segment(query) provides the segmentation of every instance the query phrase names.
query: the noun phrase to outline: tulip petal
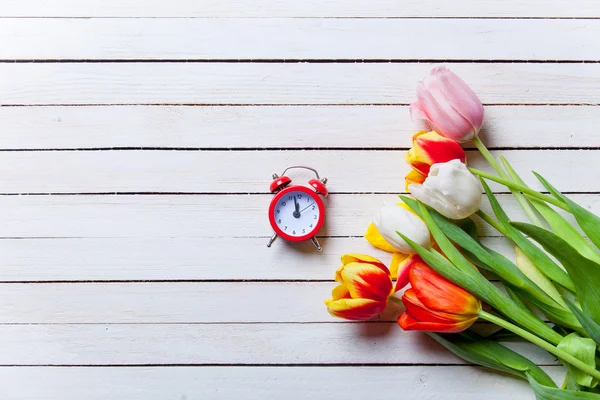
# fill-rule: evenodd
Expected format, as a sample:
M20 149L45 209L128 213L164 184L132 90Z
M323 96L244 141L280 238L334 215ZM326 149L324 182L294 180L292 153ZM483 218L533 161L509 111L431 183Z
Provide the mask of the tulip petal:
M386 307L386 301L378 301L367 299L344 299L336 300L330 299L325 302L329 313L333 316L350 320L368 320L377 317Z
M408 190L413 197L434 209L444 216L451 219L459 219L464 218L454 206L439 194L439 192L423 184L408 184Z
M409 189L407 188L412 184L421 184L425 181L427 177L416 170L411 170L405 177L405 189L408 193Z
M335 274L335 281L342 283L343 281L341 276L341 272L346 264L353 263L353 262L360 263L366 263L371 264L376 266L382 270L389 275L389 271L385 264L379 260L373 257L367 255L356 253L350 253L342 256L341 261L343 265L339 267Z
M428 132L421 131L413 135L412 148L407 152L405 157L407 161L413 169L426 176L429 174L430 167L434 164L447 162L454 159L458 159L464 163L466 158L464 151L460 145L454 141L441 135L434 131Z
M431 131L433 128L429 119L429 117L422 107L421 103L417 100L410 105L409 110L411 118L420 129L424 131Z
M467 133L469 140L474 136L473 132L473 126L464 117L447 105L446 99L440 99L439 97L444 96L436 82L429 77L424 81L427 83L420 82L417 87L417 101L421 110L425 112L432 127L435 131L449 138L458 142L464 141L465 133ZM435 100L437 95L440 102Z
M341 272L341 276L344 284L350 293L351 297L355 299L363 298L381 301L386 301L392 291L392 283L388 270L384 271L376 265L356 262L345 265Z
M432 164L446 162L454 159L458 159L464 163L466 159L466 154L460 145L454 141L443 136L434 131L416 135L415 134L413 148L418 149L418 155L420 160L424 162L427 160Z
M345 285L337 285L332 291L332 298L333 300L337 300L347 298L351 298L350 292L348 290Z
M390 272L392 279L396 279L398 277L399 269L400 265L403 265L405 260L411 256L411 255L406 254L397 252L392 254L392 259L390 265Z
M456 333L461 332L469 328L473 324L476 319L472 321L467 321L455 324L449 324L429 322L422 322L415 319L406 313L402 313L397 322L403 330L409 331L413 330L416 331L420 331L444 333Z
M365 263L374 265L378 267L387 273L389 271L385 264L376 258L368 255L356 253L348 253L341 257L342 264L345 265L351 263Z
M390 253L393 253L397 251L392 245L387 242L379 232L373 222L368 227L366 232L364 236L367 241L374 247Z
M394 291L396 292L401 289L407 286L409 282L409 273L412 266L419 262L423 262L420 256L415 254L411 254L403 260L398 266L398 270L397 279Z
M469 315L477 315L481 308L481 303L475 296L446 279L441 276L431 268L425 264L415 264L410 270L409 275L409 280L419 299L427 308L432 310L455 314Z
M408 289L404 294L402 298L403 303L408 314L417 320L435 323L454 324L461 323L468 320L472 320L474 316L470 314L466 315L445 313L445 312L432 310L425 307L418 298L414 289Z
M437 74L441 89L449 103L453 105L454 109L459 113L472 125L475 132L478 132L483 123L484 115L484 108L480 100L473 91L461 78L446 67L441 67L437 69L441 72Z
M373 222L380 234L384 237L386 241L394 246L397 252L408 254L414 254L415 250L403 239L398 234L398 230L412 240L424 247L429 248L430 244L430 233L424 222L412 211L408 211L404 205L399 206L395 205L385 205L380 210L373 220Z

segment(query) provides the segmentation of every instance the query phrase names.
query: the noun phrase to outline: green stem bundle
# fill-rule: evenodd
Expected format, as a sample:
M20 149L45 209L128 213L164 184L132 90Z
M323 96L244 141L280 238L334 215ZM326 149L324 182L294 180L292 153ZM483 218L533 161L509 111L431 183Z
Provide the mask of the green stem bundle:
M493 323L514 333L542 348L589 375L597 379L600 379L600 372L568 353L549 343L535 335L505 320L482 310L478 313L480 318Z

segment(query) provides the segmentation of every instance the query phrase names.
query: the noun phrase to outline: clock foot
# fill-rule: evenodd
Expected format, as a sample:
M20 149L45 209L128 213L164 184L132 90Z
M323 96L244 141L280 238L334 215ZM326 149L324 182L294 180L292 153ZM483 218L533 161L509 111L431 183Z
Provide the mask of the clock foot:
M319 252L322 251L322 248L319 243L317 239L315 238L317 237L313 237L312 239L311 237L311 240L314 245Z
M267 245L268 248L269 246L269 249L277 237L277 236L276 232L270 239Z

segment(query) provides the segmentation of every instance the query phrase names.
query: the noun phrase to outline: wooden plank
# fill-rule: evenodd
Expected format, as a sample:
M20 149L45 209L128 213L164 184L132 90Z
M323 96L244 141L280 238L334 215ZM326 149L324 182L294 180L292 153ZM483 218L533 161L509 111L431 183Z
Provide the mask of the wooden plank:
M167 3L156 0L88 0L84 3L74 0L55 0L51 3L41 0L3 0L3 6L0 10L0 16L7 17L184 17L360 17L546 17L587 18L600 16L600 8L595 0L575 0L568 2L560 0L532 0L525 2L518 0L462 0L449 3L443 0L436 0L424 2L416 0L407 0L400 2L393 0L379 0L375 2L360 0L308 0L301 2L289 0L173 0Z
M0 336L3 340L0 346L0 365L147 365L192 364L196 365L273 364L455 364L464 362L422 333L404 331L394 322L384 323L253 324L147 325L0 325ZM542 349L527 343L512 342L507 345L538 364L549 365L560 365L556 358ZM396 351L400 347L412 351Z
M275 18L177 19L154 18L116 19L60 19L19 18L3 20L0 26L0 60L103 60L107 59L148 60L191 60L326 59L367 60L371 59L410 60L598 60L600 42L594 39L600 36L600 20L555 19L545 20L509 19L370 19Z
M211 195L205 196L131 196L0 196L0 223L2 230L0 238L182 238L189 239L255 237L268 238L272 233L266 214L271 195L251 196L232 195L228 196ZM319 236L363 236L366 227L382 204L398 201L396 195L332 195L329 199L328 212L325 224ZM499 195L499 200L510 217L516 220L524 220L525 216L511 195ZM570 195L574 201L596 213L600 214L600 203L596 194ZM499 236L497 232L486 225L480 225L480 233L485 236ZM483 202L482 208L489 212L489 204ZM202 247L193 250L201 255Z
M0 324L193 324L304 323L341 322L328 314L323 301L331 297L331 291L335 286L336 282L237 282L217 281L207 282L76 283L2 283L0 296L3 306L0 310ZM379 317L379 321L395 321L404 308L391 301ZM320 267L329 269L332 277L338 265ZM402 296L402 290L395 295Z
M265 214L271 195L257 197L233 196L159 196L155 197L127 196L112 197L108 196L53 198L39 198L7 200L3 204L12 217L8 216L3 220L5 237L62 238L105 238L109 237L124 238L188 238L197 239L214 238L218 239L244 237L250 238L270 236L272 232ZM327 219L320 232L319 237L353 236L358 237L364 235L364 230L381 205L397 201L396 195L337 195L329 198ZM525 216L515 200L509 195L498 195L505 210L512 219L523 220ZM596 213L600 211L600 204L594 195L572 195L574 200ZM481 236L498 236L497 231L477 219ZM484 201L481 208L487 212L491 212L488 202ZM567 219L574 222L573 217L566 215ZM29 226L23 226L22 221L27 221ZM70 216L72 223L66 223ZM248 202L256 202L249 207Z
M0 105L141 104L408 104L415 99L416 82L424 78L435 64L427 63L283 63L37 63L25 64L1 63L0 76L11 78L0 80ZM487 104L600 104L600 64L592 63L537 64L527 63L466 63L452 65L452 69L466 80Z
M314 148L324 147L369 148L410 147L412 134L417 130L411 121L407 106L379 106L357 107L333 106L279 106L247 107L225 106L191 107L151 106L59 107L0 107L0 125L4 129L0 149L42 149L140 147L183 148ZM549 106L487 106L486 119L482 136L488 147L600 147L600 133L595 125L600 118L600 108L593 106L573 106L569 107Z
M0 159L0 172L3 177L2 193L113 193L117 192L206 193L267 193L273 172L281 174L285 167L292 165L307 165L317 169L322 177L329 178L328 187L331 193L382 192L399 193L405 191L404 177L411 169L403 159L406 151L394 150L370 151L329 150L247 151L198 151L124 150L120 151L29 151L5 152ZM540 190L544 188L529 171L533 169L549 179L559 189L566 192L587 192L600 190L600 170L589 168L584 175L565 171L594 164L600 154L599 150L504 150L492 153L504 155L530 186ZM488 162L476 151L468 151L469 166L491 171ZM295 184L306 184L314 175L306 170L291 170L288 175ZM495 190L507 191L505 187L494 185Z
M3 306L0 312L0 324L130 323L226 323L271 322L275 323L292 322L332 322L332 318L326 311L323 301L330 297L334 282L316 283L282 282L272 283L231 283L216 282L212 283L139 283L23 284L14 283L2 285L0 296ZM391 304L387 319L391 321L398 312L396 304ZM330 267L332 275L335 267Z
M459 400L467 398L485 398L489 400L530 400L533 395L528 384L524 381L479 367L417 366L343 367L141 367L127 368L118 367L94 368L60 367L53 368L33 367L0 368L0 379L5 395L12 400L81 400L163 400L168 399L205 400L224 400L237 399L260 400L270 398L275 394L290 400L302 400L309 396L316 399L334 398L343 392L345 398L352 400L364 398L363 393L368 393L375 398L394 398L402 387L402 400L440 399ZM560 383L564 377L564 367L553 366L544 368L556 382ZM21 382L36 382L24 386Z
M334 238L320 238L323 252L317 253L310 242L291 247L279 241L269 249L265 246L267 238L224 238L124 238L54 239L10 239L0 240L0 281L60 281L209 280L333 280L332 268L340 264L340 255L351 252L369 254L390 265L391 255L371 247L365 239L356 237ZM486 237L482 239L486 245L514 260L514 247L503 237ZM356 230L363 228L357 220Z

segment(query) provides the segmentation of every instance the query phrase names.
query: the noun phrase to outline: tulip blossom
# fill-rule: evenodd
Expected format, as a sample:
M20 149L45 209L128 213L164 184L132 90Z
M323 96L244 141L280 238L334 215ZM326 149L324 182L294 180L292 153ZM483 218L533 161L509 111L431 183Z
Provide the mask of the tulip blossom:
M438 163L442 163L457 159L464 163L466 159L465 152L459 144L452 140L440 135L434 131L428 132L421 131L415 134L412 139L412 147L406 155L406 160L413 169L406 177L406 185L414 183L420 184L424 182L428 175L432 165Z
M417 86L417 100L411 104L410 111L412 119L420 122L430 130L433 130L446 137L460 143L469 141L476 137L483 123L484 115L484 109L482 103L472 90L461 78L445 67L439 67L433 69L428 76Z
M478 319L481 308L481 302L473 295L441 276L430 267L418 256L414 256L413 260L402 273L406 274L411 285L410 289L406 290L402 298L406 310L398 319L398 324L405 330L417 330L433 332L451 333L460 332L466 330Z
M414 249L396 233L400 232L417 243L426 248L430 248L430 233L425 223L404 204L399 205L387 205L383 206L373 220L373 226L382 238L397 252L405 254L415 254ZM375 236L366 235L367 240L374 243L371 239ZM369 230L373 233L373 227ZM368 230L367 234L371 233Z
M466 165L459 160L453 160L448 162L439 164L435 164L431 167L429 175L423 184L410 184L408 189L414 197L437 211L448 218L453 219L462 219L467 217L479 210L482 197L482 193L483 189L478 179L467 169Z
M335 280L340 284L332 290L332 298L324 301L329 313L334 316L350 320L368 320L377 316L385 309L389 297L393 292L393 286L389 270L382 262L370 256L359 254L348 254L341 257L342 265L336 272Z

